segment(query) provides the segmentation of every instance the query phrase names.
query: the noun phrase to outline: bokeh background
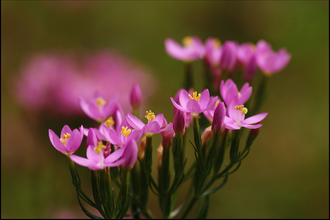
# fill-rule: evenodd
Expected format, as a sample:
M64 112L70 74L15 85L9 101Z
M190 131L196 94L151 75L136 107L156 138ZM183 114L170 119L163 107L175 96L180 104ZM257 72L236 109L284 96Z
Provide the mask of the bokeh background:
M183 62L171 58L165 53L164 40L169 37L179 41L184 37L190 35L198 36L204 41L209 37L217 37L223 42L227 40L236 40L240 43L247 42L257 43L261 38L270 43L275 51L283 47L293 56L286 68L270 78L267 89L267 100L261 111L269 113L248 157L244 160L240 169L230 177L226 185L211 197L208 218L329 218L329 1L80 1L1 1L1 218L85 218L79 207L65 157L54 149L48 138L48 128L52 128L57 134L66 122L71 126L82 123L90 123L88 119L53 116L47 113L28 109L19 103L15 97L15 79L21 75L26 64L34 54L60 52L69 52L76 55L93 53L104 50L115 51L133 62L135 66L144 68L153 79L152 84L157 85L152 91L152 96L146 101L148 107L157 113L163 112L168 121L172 120L172 106L169 97L173 96L182 85L183 75ZM151 195L149 206L156 216L160 217L157 198ZM195 78L199 77L200 62L194 62ZM85 168L77 169L88 182L89 174ZM188 152L189 160L193 160L193 154ZM196 207L189 217L195 217ZM158 146L156 138L153 144ZM90 187L87 182L84 187Z

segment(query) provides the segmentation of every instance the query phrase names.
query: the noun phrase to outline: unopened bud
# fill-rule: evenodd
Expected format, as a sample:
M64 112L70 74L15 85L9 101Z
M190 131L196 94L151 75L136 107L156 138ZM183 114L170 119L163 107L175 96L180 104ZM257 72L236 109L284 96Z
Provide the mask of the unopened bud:
M159 171L160 166L161 168L162 163L163 149L163 147L161 143L157 149L157 168Z
M104 156L105 158L111 154L111 146L110 142L107 142L106 147L104 150Z
M138 84L136 83L134 83L130 93L130 103L133 108L139 107L141 103L141 99L142 95L141 90Z
M211 126L207 127L204 131L201 136L202 141L202 145L203 147L205 143L206 145L208 141L213 137L213 133L211 129Z
M175 133L177 133L184 134L185 132L186 117L186 113L179 110L177 110L176 114L173 121L173 129Z
M146 141L146 135L144 135L143 139L142 137L139 143L139 151L138 156L140 160L143 160L145 155Z
M220 101L216 108L214 112L213 120L212 125L212 131L215 133L219 133L223 132L224 128L224 121L226 113L226 109L224 103Z

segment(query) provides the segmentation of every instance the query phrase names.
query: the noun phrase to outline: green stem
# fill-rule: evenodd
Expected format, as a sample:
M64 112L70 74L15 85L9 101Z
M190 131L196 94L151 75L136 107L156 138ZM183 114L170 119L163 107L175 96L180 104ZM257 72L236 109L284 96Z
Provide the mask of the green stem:
M185 65L185 72L184 87L187 91L191 88L195 87L194 86L193 73L192 62L186 62Z

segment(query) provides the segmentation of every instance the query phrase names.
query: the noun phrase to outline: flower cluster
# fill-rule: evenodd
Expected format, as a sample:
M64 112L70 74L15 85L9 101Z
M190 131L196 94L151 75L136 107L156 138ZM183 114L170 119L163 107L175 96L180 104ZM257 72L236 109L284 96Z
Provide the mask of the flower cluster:
M92 99L79 98L80 107L88 117L98 122L98 127L84 128L82 124L79 129L71 130L68 124L64 126L59 137L49 128L49 138L55 149L67 156L70 163L70 169L74 185L76 189L79 203L86 215L92 218L97 217L87 211L80 201L82 199L100 212L104 218L123 218L130 206L134 218L140 218L141 214L148 218L154 218L147 206L149 189L159 196L159 203L163 218L171 218L183 211L181 218L186 217L198 199L208 196L221 188L226 182L229 175L238 169L242 161L248 154L253 141L258 135L262 120L267 116L268 112L256 114L263 100L258 93L263 92L259 89L255 96L254 105L250 108L250 98L254 94L251 83L251 78L246 77L247 69L255 71L256 67L248 67L252 65L258 66L267 75L278 71L286 65L290 58L283 48L277 53L273 52L269 44L263 41L259 41L256 46L249 44L243 44L239 46L236 42L226 41L222 47L219 41L213 38L208 38L204 46L199 37L186 37L183 48L170 38L165 41L165 47L168 54L173 57L184 61L189 66L193 60L203 59L206 68L211 72L217 70L224 70L228 72L218 84L219 90L210 92L210 84L206 84L202 92L195 91L192 82L188 87L179 89L174 98L170 97L168 102L173 104L173 121L166 120L163 113L156 114L148 109L142 121L139 116L139 111L143 98L139 84L135 83L130 91L129 99L132 109L132 113L124 111L119 101L121 95L117 92L110 98L103 97L99 92L95 92ZM94 202L82 190L78 173L75 168L75 164L87 167L91 173ZM188 198L178 209L173 211L177 193L182 182L191 179L191 192L193 196ZM190 142L195 155L196 160L189 169L185 169L187 159L185 155L187 134L191 126L193 130L194 142ZM161 134L162 141L158 147L157 154L158 183L153 179L152 168L153 135ZM246 68L243 74L245 81L240 90L232 78L232 72L241 64ZM82 142L84 136L86 136L86 157L82 157L75 154ZM244 128L250 130L243 150L240 150L240 133L244 132ZM230 164L224 165L226 147L230 146ZM117 185L119 189L116 203L112 183ZM216 188L209 189L218 179L224 179ZM170 162L173 157L174 173L170 171ZM186 74L186 81L191 81L192 74ZM206 217L207 208L198 217ZM207 74L203 73L202 77L207 78ZM211 77L213 84L215 79Z

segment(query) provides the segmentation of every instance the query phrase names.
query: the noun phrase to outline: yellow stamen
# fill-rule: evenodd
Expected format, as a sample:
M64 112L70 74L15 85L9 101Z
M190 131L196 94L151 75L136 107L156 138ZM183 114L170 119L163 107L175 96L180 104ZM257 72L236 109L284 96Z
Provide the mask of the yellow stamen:
M241 106L236 105L234 108L242 112L242 115L246 114L248 111L249 110L245 107L243 106L245 105L239 105Z
M241 93L239 91L238 93L238 97L240 98L241 97Z
M131 129L127 129L129 128L127 127L122 126L122 130L121 133L125 136L127 137L131 132Z
M193 44L193 40L192 37L188 36L183 39L183 44L184 46L188 46L192 44Z
M218 99L215 104L215 107L217 107L220 102Z
M146 111L145 119L146 118L147 118L149 122L153 120L155 117L154 113L150 110L148 111L150 112Z
M215 47L220 47L221 45L221 43L219 39L218 38L214 38L213 43Z
M103 150L101 149L105 149L107 147L104 145L103 144L100 140L100 142L98 142L98 146L94 147L94 151L98 154Z
M63 134L63 138L60 139L61 142L65 145L66 145L66 140L69 139L70 135L69 133L65 133L67 134Z
M97 104L97 107L100 108L101 106L106 104L106 101L100 97L99 96L96 100Z
M114 125L114 121L112 117L110 117L105 121L105 125L110 128L110 126Z
M193 91L193 97L189 94L190 99L196 99L194 100L199 101L201 94L200 95L199 93L197 97L197 92L196 90L194 93Z

